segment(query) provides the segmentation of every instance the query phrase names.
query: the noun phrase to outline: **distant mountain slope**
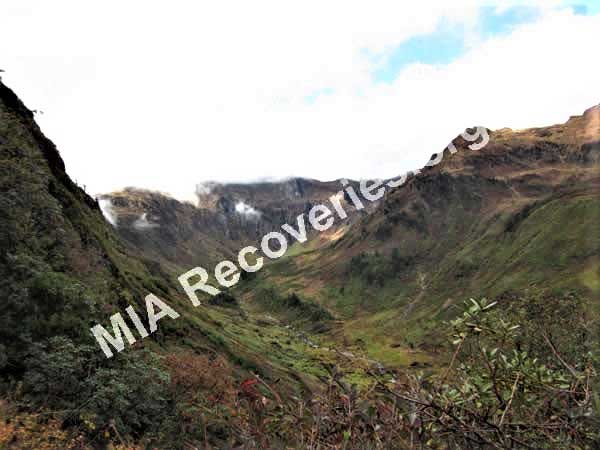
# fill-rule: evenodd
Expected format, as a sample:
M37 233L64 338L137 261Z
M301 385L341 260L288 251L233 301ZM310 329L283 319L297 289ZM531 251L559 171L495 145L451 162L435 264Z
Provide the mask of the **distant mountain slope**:
M316 232L305 246L296 244L285 259L269 264L257 281L239 289L250 299L266 284L286 294L295 292L322 304L335 315L349 320L350 342L365 331L367 339L374 333L395 345L398 340L422 342L426 335L430 344L440 320L452 317L458 301L466 296L502 296L514 291L548 292L575 289L592 298L591 304L598 304L598 234L593 227L598 218L600 143L600 107L595 107L561 125L518 131L503 129L491 133L491 142L480 151L469 150L461 137L454 141L459 151L451 156L447 150L441 164L424 170L401 187L389 191L383 199L351 217L332 241ZM214 264L219 258L232 257L243 245L254 244L266 233L285 223L294 223L296 215L308 211L314 204L322 203L342 188L340 182L323 182L298 178L279 182L239 184L205 183L197 187L198 205L183 204L158 193L132 189L107 195L120 222L116 232L151 258L174 269Z
M551 294L573 290L588 298L589 314L600 314L600 107L595 107L561 125L520 131L504 129L492 133L490 144L478 151L469 150L461 138L454 140L459 152L451 156L447 151L439 166L423 169L422 173L386 195L380 207L354 224L339 240L317 249L311 249L271 265L261 274L263 280L276 279L281 292L294 292L317 301L347 320L344 330L348 342L365 342L381 355L381 348L435 343L441 320L452 317L463 298L486 296L501 298L516 292L523 295Z
M307 213L314 205L326 202L329 197L340 192L343 187L338 181L326 182L300 178L294 178L278 182L262 182L242 184L205 183L197 186L197 205L180 202L161 193L132 188L100 196L100 201L106 201L105 214L108 207L116 222L116 230L119 235L138 249L142 250L147 257L163 262L166 266L186 270L197 265L209 266L224 258L230 258L246 245L256 245L265 234L278 228L285 223L295 223L297 214ZM368 213L364 211L349 210L352 214L348 224ZM328 231L329 235L335 232L334 228ZM377 205L371 204L369 211Z
M105 210L109 208L116 223L115 231L126 241L130 243L152 260L159 261L174 271L180 271L184 268L190 268L231 256L234 249L234 243L227 235L225 218L213 211L199 209L189 203L183 203L160 193L138 189L128 188L123 191L101 196L100 200Z

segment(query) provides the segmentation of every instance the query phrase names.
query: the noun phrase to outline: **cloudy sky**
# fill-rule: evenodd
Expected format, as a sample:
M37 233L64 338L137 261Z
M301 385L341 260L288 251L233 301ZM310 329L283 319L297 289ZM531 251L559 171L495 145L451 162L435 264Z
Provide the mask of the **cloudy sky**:
M421 166L468 125L521 128L559 123L600 101L600 0L510 2L506 1L361 1L338 0L203 2L181 1L104 1L100 2L5 0L0 5L0 69L4 69L3 79L32 108L45 112L36 117L46 134L58 145L71 176L92 195L131 186L162 190L182 199L191 198L196 184L203 181L247 181L302 176L321 179L387 177Z

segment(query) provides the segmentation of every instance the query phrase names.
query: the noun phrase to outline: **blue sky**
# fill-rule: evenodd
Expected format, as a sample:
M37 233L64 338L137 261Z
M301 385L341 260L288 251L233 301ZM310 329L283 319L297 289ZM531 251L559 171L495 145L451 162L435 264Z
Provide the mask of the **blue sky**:
M589 0L585 1L580 1L569 4L577 14L586 15L594 15L600 13L600 0Z
M391 83L396 79L400 71L409 65L417 63L436 65L447 65L458 58L468 51L469 47L468 39L472 38L472 30L467 30L464 25L457 25L443 21L434 32L413 37L404 42L389 53L381 55L368 55L377 66L373 74L373 78L376 83ZM474 30L478 39L483 40L510 34L517 26L534 22L541 17L541 11L534 6L523 5L500 10L494 7L486 6L481 8ZM587 0L574 3L567 2L566 6L571 7L576 14L585 15L593 15L600 12L600 0Z
M308 104L313 104L319 97L331 95L334 93L334 89L330 88L321 88L323 89L318 89L305 96L304 100Z

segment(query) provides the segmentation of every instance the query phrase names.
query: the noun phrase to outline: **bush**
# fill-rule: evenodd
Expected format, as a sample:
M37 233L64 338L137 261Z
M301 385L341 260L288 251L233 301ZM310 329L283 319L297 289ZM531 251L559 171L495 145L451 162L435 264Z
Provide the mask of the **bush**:
M168 417L172 410L168 389L169 379L168 373L163 370L157 356L147 351L133 351L107 361L95 347L75 344L66 337L50 338L47 344L37 344L33 346L29 356L25 361L26 371L23 380L23 400L33 408L42 407L60 411L59 416L64 423L82 425L90 435L97 435L99 431L106 431L112 434L115 428L120 434L138 436L146 432L152 435Z

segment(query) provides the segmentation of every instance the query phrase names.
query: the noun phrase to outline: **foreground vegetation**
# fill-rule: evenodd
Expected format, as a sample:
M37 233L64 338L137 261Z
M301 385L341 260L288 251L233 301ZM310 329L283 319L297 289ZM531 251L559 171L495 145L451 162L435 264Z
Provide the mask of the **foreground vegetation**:
M108 368L91 348L76 346L66 338L52 338L47 347L35 346L26 362L26 376L12 388L9 402L3 405L5 418L0 427L0 445L4 448L88 448L111 446L118 448L287 448L310 449L507 448L597 448L600 432L600 400L595 389L598 384L597 342L577 296L567 295L561 298L505 299L498 304L470 299L463 314L450 324L453 354L446 366L432 375L412 374L390 382L374 371L367 389L358 389L343 380L343 374L333 366L321 389L308 397L292 397L275 382L267 382L257 373L242 379L231 364L220 355L187 351L159 356L143 350L118 356L119 365ZM545 328L546 321L560 318L564 327Z

